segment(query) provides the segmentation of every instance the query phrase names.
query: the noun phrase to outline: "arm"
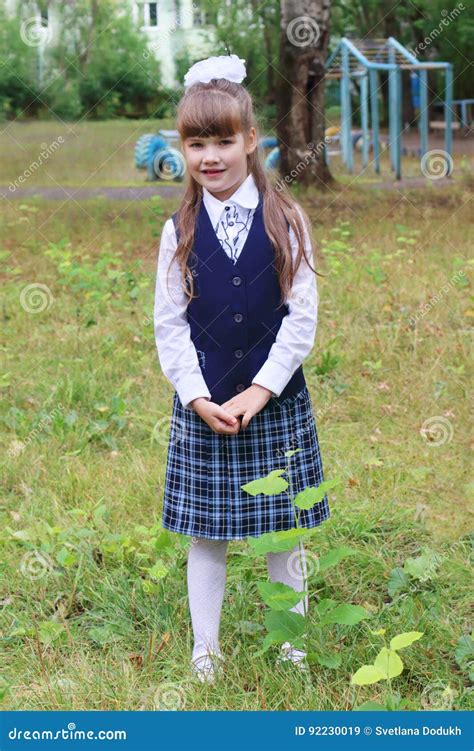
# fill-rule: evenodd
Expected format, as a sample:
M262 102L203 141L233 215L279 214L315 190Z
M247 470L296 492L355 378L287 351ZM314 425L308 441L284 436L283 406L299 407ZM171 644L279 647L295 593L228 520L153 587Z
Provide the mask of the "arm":
M172 219L167 219L162 232L158 258L154 310L154 330L159 362L164 375L176 389L183 407L192 409L191 402L200 396L210 400L211 396L201 371L196 350L191 338L186 312L188 299L181 285L180 271L177 262L173 263L167 278L169 264L177 245L176 235Z
M271 391L273 396L279 396L286 386L297 369L313 347L316 333L318 300L316 280L316 276L303 257L294 279L290 296L286 301L290 310L283 319L274 343L269 352L267 359L251 382L265 387ZM291 227L289 231L290 242L294 259L296 259L297 244L295 235ZM308 234L306 226L304 230L305 250L310 260L312 260L312 253Z

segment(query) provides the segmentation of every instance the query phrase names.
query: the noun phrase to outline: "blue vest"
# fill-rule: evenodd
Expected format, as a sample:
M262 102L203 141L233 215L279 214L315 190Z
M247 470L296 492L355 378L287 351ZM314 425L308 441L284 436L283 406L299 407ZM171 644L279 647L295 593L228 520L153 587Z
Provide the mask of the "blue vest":
M195 298L187 305L187 316L191 337L196 349L201 370L214 403L221 404L248 388L267 358L283 320L289 311L287 303L280 307L280 284L274 264L274 248L265 230L263 215L262 197L260 192L259 200L246 241L234 265L220 244L203 201L198 214L194 245L187 263L193 274ZM277 403L296 394L306 385L301 364L280 395L274 398ZM177 236L177 212L172 216Z

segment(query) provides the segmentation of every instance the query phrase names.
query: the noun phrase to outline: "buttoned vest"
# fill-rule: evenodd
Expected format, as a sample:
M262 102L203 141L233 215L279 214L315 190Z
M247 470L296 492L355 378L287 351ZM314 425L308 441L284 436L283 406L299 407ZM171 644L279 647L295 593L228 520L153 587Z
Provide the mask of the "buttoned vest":
M221 404L249 387L257 373L265 362L279 330L283 319L289 313L288 304L279 307L281 289L274 263L275 251L264 227L262 196L259 192L259 200L246 241L235 264L229 258L220 243L203 202L198 213L194 244L188 259L188 265L193 274L195 298L187 305L187 316L191 337L196 349L201 370L213 402ZM296 370L279 397L273 397L278 402L297 393L306 385L301 364ZM172 217L178 239L177 212Z

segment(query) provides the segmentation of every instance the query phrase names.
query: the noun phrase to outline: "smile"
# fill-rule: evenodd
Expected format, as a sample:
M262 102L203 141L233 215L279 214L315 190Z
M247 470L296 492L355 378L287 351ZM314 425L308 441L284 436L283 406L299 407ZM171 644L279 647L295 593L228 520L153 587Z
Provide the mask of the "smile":
M225 171L224 169L218 170L212 170L208 169L210 170L203 170L201 171L203 174L211 176L211 175L215 175L220 174Z

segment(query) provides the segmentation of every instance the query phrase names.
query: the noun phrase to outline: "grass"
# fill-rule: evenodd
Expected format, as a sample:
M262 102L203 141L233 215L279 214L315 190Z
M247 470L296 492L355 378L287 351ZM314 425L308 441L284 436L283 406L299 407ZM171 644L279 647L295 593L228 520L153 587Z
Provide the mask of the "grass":
M3 463L0 513L2 696L5 709L350 709L366 700L383 698L383 684L354 689L349 678L361 665L372 661L382 643L371 631L386 627L388 638L402 631L423 631L423 638L402 652L406 670L392 683L413 709L472 707L466 661L455 660L460 638L469 634L470 575L468 444L469 335L472 316L469 300L470 183L461 179L450 189L378 192L354 186L323 195L294 189L310 216L318 249L319 323L315 347L303 365L314 405L326 477L343 481L330 495L331 516L307 545L313 556L349 544L357 553L310 583L309 646L342 657L337 670L313 664L307 680L294 668L275 667L275 649L258 658L252 657L261 644L264 609L255 583L266 576L266 560L249 558L246 541L229 544L227 589L220 638L228 667L225 681L210 688L191 681L188 671L192 640L185 576L187 538L159 533L172 388L159 371L151 320L158 241L163 222L177 206L177 200L50 202L38 199L7 203L2 214L4 399L1 416ZM365 606L373 617L354 626L334 626L321 635L313 613L317 600L326 597ZM427 548L442 556L437 567L390 595L391 572ZM66 180L80 179L74 165ZM124 178L120 167L112 179Z

